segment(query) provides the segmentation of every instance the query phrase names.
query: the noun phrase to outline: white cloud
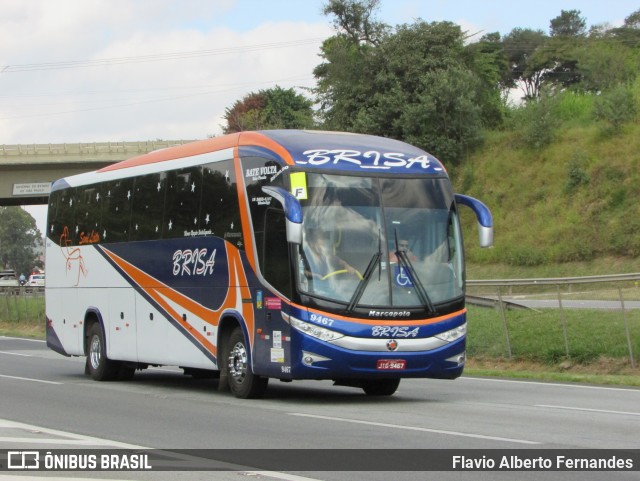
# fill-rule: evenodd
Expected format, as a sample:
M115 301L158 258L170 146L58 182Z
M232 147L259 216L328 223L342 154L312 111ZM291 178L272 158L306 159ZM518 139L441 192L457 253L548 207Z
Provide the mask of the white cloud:
M235 4L231 1L193 0L179 2L168 0L60 0L56 1L21 0L6 2L0 22L0 97L0 143L40 143L203 138L209 134L218 134L224 109L249 92L280 85L284 87L313 86L312 70L320 61L318 54L322 39L332 35L328 22L267 22L249 30L236 30L219 23ZM78 60L80 64L60 64Z

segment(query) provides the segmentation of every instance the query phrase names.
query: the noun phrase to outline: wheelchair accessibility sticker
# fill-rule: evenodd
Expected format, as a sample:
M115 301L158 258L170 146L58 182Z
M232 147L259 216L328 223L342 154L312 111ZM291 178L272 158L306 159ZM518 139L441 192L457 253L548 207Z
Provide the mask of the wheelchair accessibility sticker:
M394 268L394 280L396 285L402 287L413 287L413 283L411 278L409 274L403 266L397 265Z

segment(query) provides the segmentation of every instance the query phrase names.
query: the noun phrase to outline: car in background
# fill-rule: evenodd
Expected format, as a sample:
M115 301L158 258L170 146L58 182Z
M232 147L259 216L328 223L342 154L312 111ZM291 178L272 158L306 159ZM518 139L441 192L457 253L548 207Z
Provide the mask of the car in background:
M45 285L45 274L32 274L29 278L27 284L27 286L32 287L44 287Z
M18 279L14 270L2 270L0 273L0 287L18 287L19 283Z

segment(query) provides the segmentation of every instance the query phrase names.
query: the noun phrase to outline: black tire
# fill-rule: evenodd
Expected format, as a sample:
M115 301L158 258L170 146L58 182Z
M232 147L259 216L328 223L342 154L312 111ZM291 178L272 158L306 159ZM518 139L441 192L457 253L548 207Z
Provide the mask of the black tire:
M365 393L370 396L389 396L393 395L396 391L400 383L400 379L380 379L378 380L363 380L362 384L362 388Z
M106 346L100 323L96 322L90 326L88 331L87 358L86 368L93 379L99 381L107 381L116 379L119 373L120 363L110 360L106 355Z
M116 378L120 381L127 381L131 380L134 376L136 368L135 364L122 362L118 362L119 366ZM115 361L110 361L113 362Z
M249 350L241 327L236 327L233 331L226 344L227 347L225 360L228 375L227 377L230 390L237 398L246 399L262 397L267 388L268 378L259 376L253 374L249 360Z

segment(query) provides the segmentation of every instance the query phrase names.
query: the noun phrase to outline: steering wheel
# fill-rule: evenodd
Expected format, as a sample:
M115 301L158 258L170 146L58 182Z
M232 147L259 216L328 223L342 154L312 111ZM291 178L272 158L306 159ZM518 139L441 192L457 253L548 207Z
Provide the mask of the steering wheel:
M348 274L350 272L346 269L340 269L342 270L337 270L329 273L322 277L321 280L325 280L333 276L338 275ZM354 269L355 273L356 273L360 280L364 279L363 278L362 274L357 270Z

